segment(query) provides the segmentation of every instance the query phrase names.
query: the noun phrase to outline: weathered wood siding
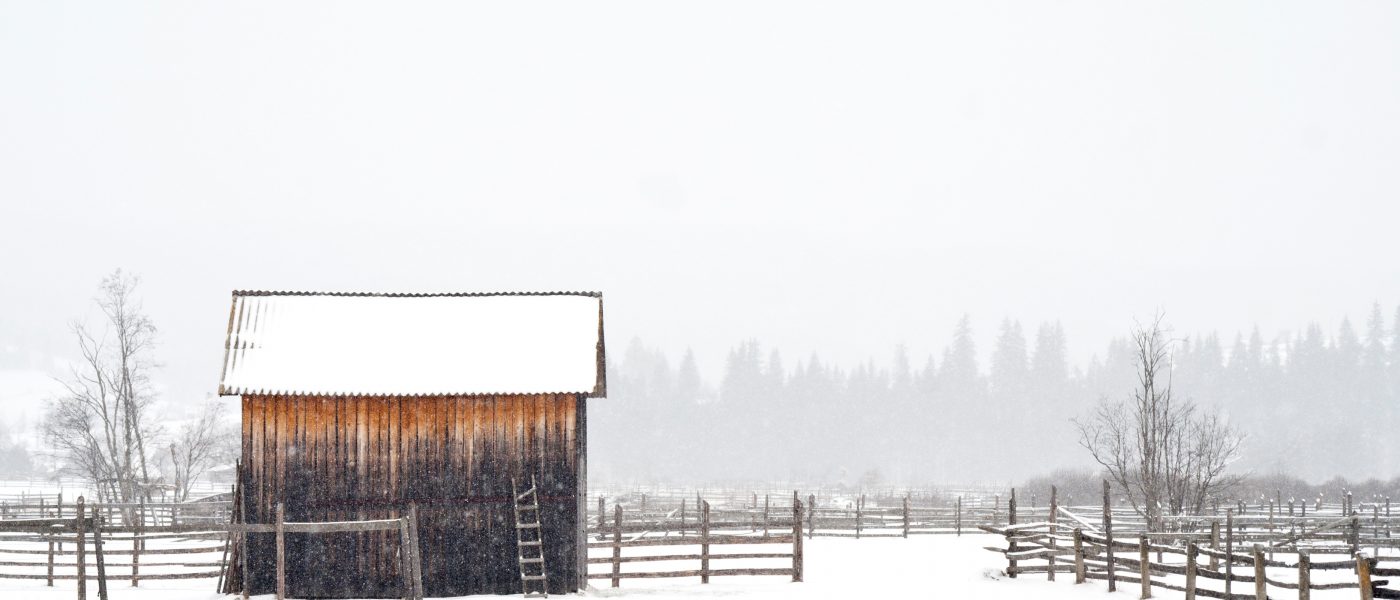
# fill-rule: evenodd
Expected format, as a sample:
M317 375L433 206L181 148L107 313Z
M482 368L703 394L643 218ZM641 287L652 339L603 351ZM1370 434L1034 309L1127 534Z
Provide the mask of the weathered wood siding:
M579 508L582 504L583 441L578 434L584 398L568 394L488 397L339 397L258 395L243 396L243 490L248 523L272 523L277 502L285 502L287 521L322 521L397 518L413 500L418 506L424 592L430 596L518 593L520 584L511 496L513 477L527 487L531 473L538 478L550 593L575 592L579 581ZM288 593L294 597L391 597L400 595L396 533L288 534ZM271 535L254 535L249 547L253 594L273 592L274 550Z

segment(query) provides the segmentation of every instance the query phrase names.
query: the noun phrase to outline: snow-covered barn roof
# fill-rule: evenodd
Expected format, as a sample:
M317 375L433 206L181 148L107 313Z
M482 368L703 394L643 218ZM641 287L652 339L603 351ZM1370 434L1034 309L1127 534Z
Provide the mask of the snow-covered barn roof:
M591 292L449 294L388 294L234 291L219 394L378 395L412 396L577 393L597 397L605 394L602 296Z

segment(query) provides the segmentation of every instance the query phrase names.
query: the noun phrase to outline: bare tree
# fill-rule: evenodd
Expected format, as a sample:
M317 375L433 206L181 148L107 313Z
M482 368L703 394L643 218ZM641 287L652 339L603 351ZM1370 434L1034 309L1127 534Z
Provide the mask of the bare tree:
M184 424L169 446L170 457L176 501L188 501L192 484L211 468L232 460L237 453L237 435L234 429L225 422L222 405L215 401L207 401L197 418Z
M1215 414L1200 412L1194 402L1176 397L1172 387L1172 342L1163 326L1163 316L1159 313L1149 326L1138 325L1133 333L1138 385L1130 399L1111 401L1105 398L1085 420L1075 419L1081 443L1127 495L1135 510L1146 518L1153 529L1162 530L1164 514L1198 514L1211 496L1223 492L1239 482L1240 476L1227 474L1226 469L1238 457L1244 436Z
M65 395L51 402L42 424L43 434L62 462L63 470L91 479L99 493L99 499L126 503L148 498L150 478L150 456L146 450L147 441L159 435L159 428L147 412L154 398L150 386L149 373L155 366L150 357L154 342L155 327L144 313L134 293L139 280L118 270L102 281L96 301L107 321L99 335L80 322L72 325L82 360L71 369L69 378L60 381L68 390Z

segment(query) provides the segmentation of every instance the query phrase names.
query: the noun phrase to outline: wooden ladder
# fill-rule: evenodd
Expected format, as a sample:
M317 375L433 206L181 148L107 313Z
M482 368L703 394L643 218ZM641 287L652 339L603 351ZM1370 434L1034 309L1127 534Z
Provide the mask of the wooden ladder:
M547 574L544 560L543 535L540 519L540 508L535 477L531 475L530 489L520 492L514 478L512 484L519 567L521 576L523 596L527 598L547 598ZM536 589L532 592L532 583Z

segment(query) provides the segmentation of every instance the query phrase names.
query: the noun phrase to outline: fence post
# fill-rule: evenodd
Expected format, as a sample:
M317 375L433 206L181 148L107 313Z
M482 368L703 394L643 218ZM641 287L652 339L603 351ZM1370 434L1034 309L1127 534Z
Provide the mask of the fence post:
M903 500L903 509L902 513L903 519L903 538L908 538L910 526L910 518L909 497L907 493Z
M1055 581L1056 558L1055 553L1057 549L1057 542L1056 537L1058 533L1056 516L1057 506L1057 489L1052 484L1050 497L1049 520L1050 525L1049 529L1050 534L1049 545L1052 553L1048 556L1047 581Z
M750 519L751 531L752 532L757 530L756 516L757 506L757 497L756 492L752 492L752 505L749 511L748 511Z
M1373 592L1370 570L1371 572L1370 558L1363 552L1359 552L1355 554L1356 562L1356 567L1361 595L1360 593L1361 600L1373 600Z
M793 572L792 578L793 582L802 582L804 565L803 556L802 521L803 505L797 496L797 492L794 490L793 501Z
M1310 555L1308 550L1304 549L1298 551L1298 581L1299 589L1298 600L1310 600Z
M98 507L92 506L87 509L93 521L93 544L96 561L98 592L99 600L108 600L106 576L105 572L104 545L101 534L101 515Z
M63 516L63 495L60 491L57 496L57 517L61 519ZM62 552L63 548L63 544L60 540L57 545L58 552Z
M960 538L962 526L962 496L957 496L956 505L955 521L956 531L956 535Z
M1083 584L1086 578L1085 561L1082 538L1082 529L1077 527L1073 530L1074 548L1074 558L1075 580L1075 584Z
M606 529L605 520L606 514L604 496L600 495L598 498L598 514L597 521L598 535L602 538L605 534Z
M612 555L612 559L611 566L612 570L611 587L615 588L620 586L621 543L622 527L622 510L620 504L615 504Z
M1225 567L1225 572L1226 576L1224 584L1226 597L1230 597L1232 586L1233 564L1234 563L1233 550L1233 514L1234 508L1227 508L1226 512L1227 520L1226 518Z
M1256 600L1268 600L1267 593L1267 581L1266 577L1264 553L1261 545L1257 543L1253 545L1252 556L1254 564L1255 594Z
M709 568L710 554L709 541L710 535L709 531L710 523L710 505L705 501L702 505L701 540L701 584L709 584Z
M286 576L285 545L285 521L284 504L280 502L276 505L275 523L276 551L276 600L284 600L286 596L285 580Z
M861 535L863 515L863 507L865 503L865 495L861 494L857 502L856 507L855 534L855 538L860 539Z
M686 522L686 499L682 497L680 509L680 537L686 537L686 530L685 526Z
M1185 600L1194 600L1196 596L1197 562L1199 550L1195 542L1188 542L1187 552L1185 580Z
M54 563L55 549L54 534L51 532L47 535L48 539L47 568L47 587L53 587L53 579Z
M1116 568L1114 558L1114 554L1112 530L1112 517L1110 505L1110 485L1106 478L1103 482L1103 529L1105 537L1106 566L1108 586L1110 592L1116 591Z
M131 571L131 584L134 588L139 585L139 565L141 546L141 533L144 529L141 524L144 523L144 516L138 517L136 526L132 530L132 546Z
M807 517L808 521L807 526L808 530L807 533L809 540L813 537L815 530L814 520L815 508L815 494L809 494L807 503L805 508L807 513Z
M1012 487L1008 503L1008 519L1007 523L1008 527L1006 535L1008 543L1008 556L1012 556L1018 550L1017 544L1014 540L1015 532L1009 528L1017 524L1016 513L1016 508L1017 501L1015 488ZM1008 578L1016 578L1016 573L1017 561L1013 558L1008 558L1008 565L1007 574Z
M1220 539L1219 534L1219 520L1212 520L1210 534L1210 547L1213 552L1209 558L1209 569L1212 571L1218 571L1219 567L1218 557L1214 554L1219 552L1220 547L1219 543Z
M1359 540L1360 520L1353 512L1351 519L1349 537L1349 542L1351 554L1354 556L1360 551Z
M86 600L86 547L84 535L84 522L82 517L85 513L85 500L83 496L79 496L76 505L77 518L75 528L76 532L77 594L78 600Z
M765 493L763 515L763 530L765 538L769 536L769 521L770 499L769 495ZM796 497L794 494L794 501L796 501Z
M1151 598L1151 579L1149 549L1149 542L1146 534L1142 533L1139 537L1139 571L1141 587L1141 599L1145 599Z

